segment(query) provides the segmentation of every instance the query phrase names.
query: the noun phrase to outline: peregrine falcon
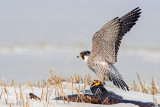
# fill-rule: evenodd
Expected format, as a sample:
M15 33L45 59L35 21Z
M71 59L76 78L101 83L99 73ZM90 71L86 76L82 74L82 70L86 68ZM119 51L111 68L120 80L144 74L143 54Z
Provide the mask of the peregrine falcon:
M124 90L128 90L129 92L129 88L122 78L121 74L118 71L114 65L117 61L117 56L118 52L121 42L122 39L125 34L130 31L130 30L136 23L136 22L140 16L141 12L140 13L141 9L138 7L126 14L120 18L117 17L113 19L103 26L100 30L95 33L92 39L92 48L91 52L89 51L84 51L80 53L77 57L77 58L81 58L86 62L88 66L92 71L96 73L97 80L94 81L94 85L91 86L91 88L95 86L102 85L104 82L109 80L113 82L115 86L117 86L122 89Z

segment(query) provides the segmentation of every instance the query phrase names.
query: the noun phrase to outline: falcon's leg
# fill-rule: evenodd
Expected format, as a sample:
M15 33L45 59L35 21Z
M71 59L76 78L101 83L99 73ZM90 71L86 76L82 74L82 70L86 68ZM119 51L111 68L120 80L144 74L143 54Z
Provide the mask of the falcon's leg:
M103 86L103 83L97 80L94 80L93 85L92 83L91 88L95 87L96 86Z
M108 96L108 91L104 88L103 83L97 80L94 80L94 81L90 88L92 93L95 95L100 95L102 97L106 97L107 94Z
M117 98L124 99L122 97L118 95L113 92L109 92L108 89L107 91L103 85L103 83L98 81L99 80L94 80L94 81L90 88L92 93L94 94L92 95L99 96L102 98L106 98L110 96Z

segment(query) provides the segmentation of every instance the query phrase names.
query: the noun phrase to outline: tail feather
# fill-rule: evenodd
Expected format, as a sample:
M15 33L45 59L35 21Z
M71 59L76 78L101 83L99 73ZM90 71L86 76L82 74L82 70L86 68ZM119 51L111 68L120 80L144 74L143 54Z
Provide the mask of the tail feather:
M126 91L129 91L129 88L122 78L120 74L118 72L114 74L112 73L110 73L109 78L110 82L111 80L115 86L117 86L122 89Z

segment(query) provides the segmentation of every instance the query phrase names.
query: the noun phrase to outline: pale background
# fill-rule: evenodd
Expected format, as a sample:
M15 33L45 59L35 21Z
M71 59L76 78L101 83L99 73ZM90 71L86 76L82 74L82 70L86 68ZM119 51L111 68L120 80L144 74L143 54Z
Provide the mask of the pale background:
M123 77L127 84L131 84L133 80L137 80L136 71L140 74L143 82L150 83L152 76L154 77L156 82L160 82L160 26L159 28L160 20L160 0L149 0L151 1L143 0L136 0L132 1L128 0L62 0L28 0L24 1L20 0L1 0L0 3L0 78L11 81L13 78L17 82L36 81L48 78L50 69L55 71L59 75L63 77L68 77L72 74L77 73L83 76L90 73L94 79L95 75L88 69L87 65L80 60L76 58L77 54L82 51L91 49L91 43L92 37L96 31L106 23L115 17L123 15L135 8L139 6L142 10L142 15L135 26L133 28L124 38L122 42L118 57L118 61L116 64L116 66Z

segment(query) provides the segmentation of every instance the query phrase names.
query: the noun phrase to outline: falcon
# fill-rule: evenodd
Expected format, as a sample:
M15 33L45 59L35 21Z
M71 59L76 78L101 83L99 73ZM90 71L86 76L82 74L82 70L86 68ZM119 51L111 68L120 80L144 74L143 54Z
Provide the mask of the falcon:
M103 26L100 30L95 33L92 39L92 50L90 51L84 51L80 53L77 57L77 58L81 58L84 62L85 61L88 66L92 71L96 73L96 78L97 78L93 83L92 87L104 84L105 81L112 81L114 85L124 90L128 90L129 92L129 88L127 85L124 81L121 75L118 71L114 65L117 61L117 56L118 52L121 42L122 39L125 34L130 31L130 30L136 23L136 22L140 16L141 12L141 9L138 7L123 16L121 18L117 17L113 19Z

